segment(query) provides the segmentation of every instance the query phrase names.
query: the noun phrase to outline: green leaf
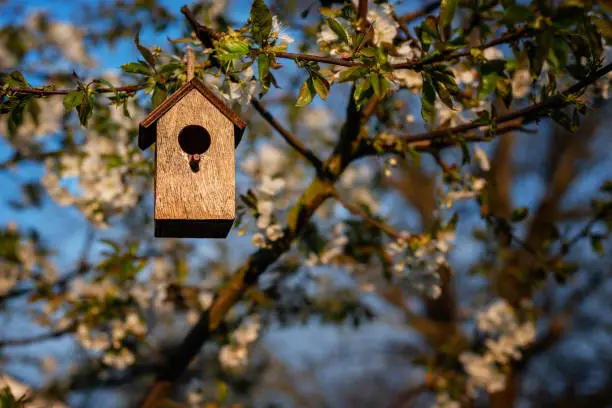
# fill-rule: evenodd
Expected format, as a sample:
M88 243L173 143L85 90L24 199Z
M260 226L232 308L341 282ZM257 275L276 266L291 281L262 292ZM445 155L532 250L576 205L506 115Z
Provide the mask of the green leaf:
M80 122L82 126L87 127L88 121L93 114L94 98L91 94L88 96L83 96L83 100L77 109Z
M269 73L271 60L270 56L269 56L265 54L259 54L257 59L258 65L258 70L259 80L263 82Z
M116 92L116 90L114 86L108 81L107 80L102 78L97 78L99 79L96 79L92 82L96 85L102 85L112 90L114 91L112 92Z
M381 95L381 80L380 76L376 73L372 73L369 77L370 82L375 95L378 97L382 96Z
M450 26L456 12L457 7L460 0L442 0L440 7L440 25L443 27Z
M607 193L612 193L612 180L606 180L602 185L600 188L600 191Z
M350 38L348 33L345 28L337 19L333 18L328 18L325 20L330 29L339 37L341 41L347 44L350 44Z
M12 71L8 77L6 78L6 82L11 86L22 88L25 88L29 86L28 83L22 73L18 71Z
M121 246L116 242L110 239L101 239L100 242L107 245L112 248L114 252L118 254L119 253L121 252Z
M140 74L148 76L152 73L149 67L141 62L130 62L132 63L128 63L124 64L120 67L124 72L129 73Z
M329 82L324 78L320 75L314 74L311 79L312 79L313 85L316 92L319 96L321 99L325 100L329 94L330 86Z
M340 82L351 82L363 77L367 74L368 70L364 67L350 67L340 73L338 80Z
M23 123L24 117L24 113L26 106L26 102L20 102L11 110L11 114L8 121L9 133L14 136L18 128Z
M493 72L489 74L482 77L481 82L481 87L479 91L478 95L480 99L484 98L489 95L496 90L499 78L498 74Z
M316 92L312 79L310 78L301 86L296 103L296 107L303 107L309 105L312 101Z
M255 41L262 44L266 41L269 36L272 29L272 16L264 0L254 0L250 13L250 17L252 24L252 30Z
M139 39L139 33L137 33L134 39L134 41L139 51L145 60L149 65L153 69L155 65L155 58L150 50L140 44Z
M363 93L369 89L371 84L369 80L368 79L364 79L364 80L358 82L355 88L354 97L355 101L359 101L360 100Z
M218 53L217 58L223 61L232 61L240 58L249 53L249 43L245 40L233 38L227 38L220 41L218 45Z
M420 153L413 147L409 145L407 145L405 149L408 154L411 158L415 164L416 166L420 166Z
M436 97L436 92L434 87L429 76L424 76L421 101L422 106L421 109L421 114L425 122L430 125L434 123L436 119L435 101Z
M160 67L159 71L164 74L168 74L173 72L178 69L183 65L181 62L176 61L172 61Z
M110 169L121 166L124 162L122 156L118 154L113 154L109 155L106 155L105 157L107 164L107 168Z
M152 107L155 108L161 104L167 97L168 93L166 88L165 85L161 84L162 83L157 82L152 96Z
M612 40L612 21L595 17L592 17L592 21L595 25L600 34L607 40L607 43L611 38Z
M521 207L514 210L513 211L511 217L511 221L514 222L520 222L526 219L529 213L529 211L527 207Z
M81 104L83 100L84 95L82 91L78 90L74 90L76 91L71 91L71 92L64 96L63 103L64 106L67 112L75 108Z
M338 9L323 7L325 8L320 8L319 11L323 16L327 17L331 17L331 18L340 16L342 13L342 11Z
M507 8L506 7L504 18L505 21L510 24L514 24L533 21L535 19L535 15L528 7L518 4L514 4Z
M604 252L603 238L605 237L599 234L592 234L590 237L590 241L592 250L597 254L601 256L603 256L605 251Z
M228 393L228 387L226 383L222 381L218 381L217 384L217 402L221 404L226 400Z

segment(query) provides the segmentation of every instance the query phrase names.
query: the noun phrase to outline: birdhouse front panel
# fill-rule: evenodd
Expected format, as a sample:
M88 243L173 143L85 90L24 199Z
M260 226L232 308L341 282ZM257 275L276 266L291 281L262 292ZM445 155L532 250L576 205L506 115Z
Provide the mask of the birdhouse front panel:
M225 237L231 228L235 217L235 124L196 89L192 89L162 116L157 123L155 193L155 235L159 237Z

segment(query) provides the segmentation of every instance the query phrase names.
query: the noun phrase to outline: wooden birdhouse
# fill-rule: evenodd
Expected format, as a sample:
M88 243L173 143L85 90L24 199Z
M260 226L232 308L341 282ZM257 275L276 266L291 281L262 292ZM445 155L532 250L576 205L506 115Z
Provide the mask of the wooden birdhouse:
M235 219L235 151L246 125L228 106L199 80L193 78L157 107L139 124L139 147L144 150L156 142L155 159L155 202L154 212L156 237L225 238L229 232Z

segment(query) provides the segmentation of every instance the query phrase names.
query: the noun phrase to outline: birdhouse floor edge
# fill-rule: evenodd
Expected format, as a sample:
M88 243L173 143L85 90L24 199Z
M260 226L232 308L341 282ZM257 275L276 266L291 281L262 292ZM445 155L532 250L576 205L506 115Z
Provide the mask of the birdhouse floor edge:
M155 219L155 223L154 236L160 238L226 238L233 225L235 219L221 219L197 220Z

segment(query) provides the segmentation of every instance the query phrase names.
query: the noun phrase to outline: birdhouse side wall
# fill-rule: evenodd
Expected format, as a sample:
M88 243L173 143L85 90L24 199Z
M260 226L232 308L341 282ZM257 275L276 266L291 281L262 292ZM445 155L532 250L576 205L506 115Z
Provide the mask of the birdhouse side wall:
M203 221L207 224L218 220L229 224L229 229L235 217L235 170L234 147L234 125L203 96L195 88L173 106L157 123L156 171L155 180L155 220L173 220L174 225L181 225L181 221ZM211 141L209 149L202 155L199 164L199 171L193 172L189 164L189 155L182 150L179 144L179 135L182 129L190 125L200 125L209 132Z

